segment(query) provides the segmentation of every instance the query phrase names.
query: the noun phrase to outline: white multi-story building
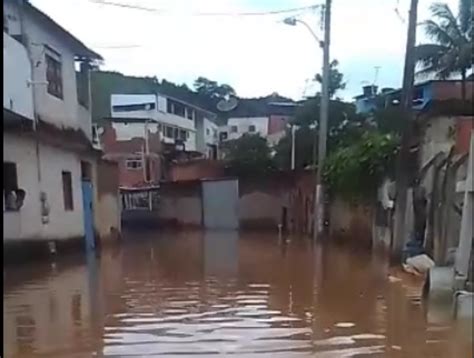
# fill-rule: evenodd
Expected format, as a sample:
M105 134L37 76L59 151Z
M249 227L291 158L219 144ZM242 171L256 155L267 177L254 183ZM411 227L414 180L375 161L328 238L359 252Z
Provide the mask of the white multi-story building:
M144 131L144 126L147 120L152 121L148 126L156 126L161 135L162 141L167 144L182 145L187 152L199 152L210 158L215 158L216 154L218 138L217 133L217 126L214 121L215 115L198 107L174 98L160 94L112 94L111 99L111 118L130 118L132 121L113 122L114 129L124 137L133 137L135 132L140 137ZM136 121L142 119L145 121Z
M245 134L258 134L263 137L267 137L269 130L269 117L265 116L266 117L247 117L229 118L226 125L219 127L219 134L222 141L238 139Z
M3 100L4 110L4 188L4 245L10 242L48 240L59 241L85 237L89 247L94 246L94 236L95 222L92 204L97 198L97 189L94 185L97 159L100 155L93 146L90 105L89 72L91 62L101 59L100 55L91 50L45 14L26 1L5 0L3 4L4 14L3 50L4 62L4 96Z

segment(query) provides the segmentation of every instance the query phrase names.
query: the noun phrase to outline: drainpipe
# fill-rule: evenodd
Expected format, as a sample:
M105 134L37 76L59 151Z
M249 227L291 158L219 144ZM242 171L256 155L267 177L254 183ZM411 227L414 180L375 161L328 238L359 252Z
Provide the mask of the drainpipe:
M18 9L20 26L20 30L24 46L27 52L30 64L31 72L31 78L30 85L32 89L33 109L33 128L35 144L35 149L37 169L37 174L39 194L41 218L43 224L47 224L49 221L49 216L50 208L48 202L46 193L42 191L41 159L40 158L40 143L38 129L38 120L39 120L36 109L37 109L37 98L34 86L41 83L35 81L35 62L33 58L33 55L27 34L26 34L24 21L25 15L26 0L18 0Z
M37 105L37 100L35 90L35 66L31 49L27 35L26 35L24 22L25 4L26 0L19 0L18 3L19 16L20 30L24 46L27 52L30 64L31 72L31 80L29 85L32 89L33 109L33 128L35 135L35 140L37 163L37 175L39 183L41 183L40 153L39 152L39 137L37 132L38 120L36 111Z

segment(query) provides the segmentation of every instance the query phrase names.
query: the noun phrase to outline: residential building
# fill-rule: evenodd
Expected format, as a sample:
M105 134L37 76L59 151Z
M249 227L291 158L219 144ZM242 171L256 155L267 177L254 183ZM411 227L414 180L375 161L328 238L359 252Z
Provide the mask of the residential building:
M227 124L219 127L219 139L223 142L240 138L243 134L258 134L271 142L270 145L276 144L284 135L289 123L294 116L298 103L284 99L286 101L279 100L280 97L274 95L257 99L240 99L236 108L228 114Z
M221 141L234 140L239 138L245 134L258 134L263 137L265 137L268 135L269 123L269 117L266 116L262 117L238 117L228 118L227 125L219 127L220 133L220 137Z
M119 169L119 182L121 188L133 188L147 186L157 184L164 175L161 164L162 152L162 148L161 137L159 131L159 125L155 120L139 118L108 118L106 122L107 124L99 130L101 132L100 139L101 145L104 151L104 158L117 162Z
M198 152L208 157L215 157L217 149L217 126L214 121L214 114L198 107L177 99L159 94L140 95L136 94L113 94L111 97L111 117L116 118L147 119L155 121L158 125L158 130L164 143L172 146L176 145L181 146L184 152Z
M454 99L461 99L461 80L430 80L415 84L413 91L413 109L417 110L421 110L427 106L431 101L447 100ZM388 88L383 88L378 94L376 86L363 86L363 94L355 97L356 113L363 114L368 114L379 108L385 108L391 106L395 106L399 105L401 98L401 89L396 90ZM466 80L466 98L472 99L473 93L473 80Z
M362 88L364 93L355 97L354 96L356 109L356 113L368 113L376 109L376 101L377 91L378 87L374 85L368 85L363 87Z
M100 194L96 184L101 152L94 148L90 111L89 70L93 62L102 58L42 12L26 1L5 0L3 4L4 14L4 66L3 70L4 78L4 145L4 183L3 187L4 207L4 249L11 246L19 247L24 243L54 242L60 246L73 239L86 240L87 248L95 247L95 233L106 232L112 227L119 229L118 217L99 220L97 210L100 203Z

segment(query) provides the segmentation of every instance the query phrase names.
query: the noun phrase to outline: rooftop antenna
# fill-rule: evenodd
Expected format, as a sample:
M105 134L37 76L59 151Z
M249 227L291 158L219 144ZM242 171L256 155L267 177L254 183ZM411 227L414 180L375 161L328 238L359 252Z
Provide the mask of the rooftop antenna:
M238 105L238 101L236 97L230 96L226 96L226 97L220 100L217 104L217 109L222 112L228 112L234 109Z
M373 85L375 86L377 83L379 71L381 67L382 66L374 66L375 73L374 78Z

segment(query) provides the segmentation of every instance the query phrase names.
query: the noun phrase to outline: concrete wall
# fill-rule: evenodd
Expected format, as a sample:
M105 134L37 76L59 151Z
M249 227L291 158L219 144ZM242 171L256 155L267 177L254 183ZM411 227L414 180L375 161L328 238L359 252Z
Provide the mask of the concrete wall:
M4 107L25 117L33 119L34 114L33 103L33 95L31 86L27 83L31 80L31 66L25 47L4 32L3 35L3 74L4 78L3 85L3 105Z
M312 211L311 200L313 196L314 180L311 173L284 172L270 177L258 178L239 178L239 223L241 229L266 229L277 230L277 225L281 223L283 208L287 208L287 218L286 227L294 232L307 232L308 227L312 227L310 221L310 212ZM159 217L164 222L182 225L202 226L202 204L201 183L199 179L179 182L170 182L162 184L160 191L160 202Z
M345 240L350 239L351 243L356 243L359 247L360 245L369 247L372 243L373 217L375 211L374 207L367 205L351 203L339 197L336 197L331 200L329 207L330 233L331 237Z
M201 226L203 217L202 210L202 206L201 185L200 181L191 181L193 182L170 183L165 183L161 185L160 192L160 204L158 216L160 220L167 224L189 226Z
M456 142L456 117L439 116L431 118L427 121L423 138L420 156L420 164L423 165L429 161L436 154L441 151L447 153L449 152L451 148Z
M61 240L84 235L80 159L77 155L46 145L40 144L40 154L41 184L38 185L38 170L35 145L34 141L31 139L4 133L4 161L15 162L17 166L18 186L26 191L26 197L22 208L17 212L4 212L4 240L45 239L56 239ZM73 202L74 210L65 212L64 205L61 171L70 171L72 178ZM40 191L45 191L50 209L48 224L42 224L40 200Z

